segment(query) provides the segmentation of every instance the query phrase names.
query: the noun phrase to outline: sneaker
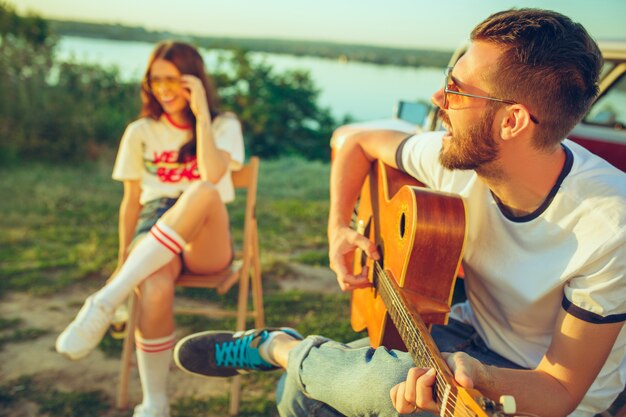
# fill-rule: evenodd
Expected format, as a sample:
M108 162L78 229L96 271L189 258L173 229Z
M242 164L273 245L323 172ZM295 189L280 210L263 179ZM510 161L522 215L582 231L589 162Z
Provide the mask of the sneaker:
M145 407L142 403L141 405L136 406L134 410L133 417L170 417L170 412L169 407L164 408L160 409Z
M254 329L243 332L210 331L193 334L182 339L176 344L174 351L174 361L181 370L192 374L215 377L227 377L254 371L267 371L279 369L262 358L259 352L259 347L268 337L271 331L281 331L298 340L304 339L298 332L290 328L265 328L263 329Z
M113 308L101 302L95 302L92 295L86 299L85 303L74 320L59 336L56 341L56 351L72 360L84 358L98 345L108 328L113 316Z

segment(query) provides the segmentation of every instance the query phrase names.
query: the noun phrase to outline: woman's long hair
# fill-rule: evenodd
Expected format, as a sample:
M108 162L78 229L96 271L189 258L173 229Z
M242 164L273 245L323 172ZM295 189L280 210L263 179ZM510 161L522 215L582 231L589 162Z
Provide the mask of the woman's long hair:
M219 99L211 78L206 72L203 60L198 51L192 46L185 43L173 41L164 41L157 44L150 57L141 85L142 108L139 117L149 117L157 121L165 111L155 97L149 85L151 67L156 60L161 59L170 62L184 75L192 75L200 79L204 87L211 117L213 120L219 113ZM191 122L193 138L180 148L178 162L184 162L189 156L196 156L196 118L188 106L184 113Z

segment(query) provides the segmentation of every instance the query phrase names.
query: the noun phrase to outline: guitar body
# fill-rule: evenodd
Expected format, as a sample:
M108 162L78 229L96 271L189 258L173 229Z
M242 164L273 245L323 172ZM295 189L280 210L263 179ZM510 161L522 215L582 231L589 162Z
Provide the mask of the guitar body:
M466 214L463 200L458 196L428 190L413 178L378 161L374 163L361 191L357 215L357 230L375 242L382 259L379 264L396 281L411 309L419 314L426 325L447 323L451 300L464 246L466 230ZM365 265L374 287L353 291L351 305L351 325L356 332L367 328L372 347L384 346L388 348L407 350L398 330L387 314L387 308L378 293L373 275L374 264L357 251L355 255L355 273L359 273Z
M409 352L416 366L433 368L436 376L433 388L433 398L439 407L441 416L460 417L506 417L515 414L514 398L506 396L500 404L483 395L477 390L459 386L429 333L431 324L443 324L447 322L454 285L460 265L466 234L466 213L463 200L458 196L432 191L424 188L412 178L379 162L374 163L362 189L356 220L357 230L370 238L376 245L381 256L379 262L368 259L361 253L355 253L355 273L360 273L365 266L373 287L354 291L352 297L352 326L357 332L367 328L371 345L404 350Z

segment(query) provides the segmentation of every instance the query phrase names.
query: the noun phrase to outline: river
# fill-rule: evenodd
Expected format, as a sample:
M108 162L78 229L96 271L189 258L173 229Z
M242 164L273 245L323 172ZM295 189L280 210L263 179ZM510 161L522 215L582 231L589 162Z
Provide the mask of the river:
M319 104L330 109L337 119L349 114L357 121L387 118L392 114L393 108L398 100L429 100L430 96L442 83L444 69L434 68L416 68L385 66L355 62L344 63L334 60L320 58L261 53L252 53L254 60L264 60L277 71L296 69L308 70L316 86L320 89ZM71 59L78 62L93 63L108 67L117 67L122 78L126 80L140 80L154 43L97 39L65 36L61 37L57 51L57 57L63 60ZM202 51L208 71L217 64L217 56L225 51Z

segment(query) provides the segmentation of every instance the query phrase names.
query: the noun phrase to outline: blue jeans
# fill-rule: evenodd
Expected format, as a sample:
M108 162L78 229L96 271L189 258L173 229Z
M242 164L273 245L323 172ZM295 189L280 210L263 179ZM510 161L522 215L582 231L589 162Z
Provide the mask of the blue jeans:
M392 405L389 392L393 386L405 380L409 369L414 366L409 353L383 348L374 349L366 346L358 348L329 340L320 336L309 336L290 352L288 367L278 384L276 398L279 414L283 417L293 417L386 416L399 416ZM484 363L495 366L520 369L520 367L488 349L472 327L452 319L446 326L433 326L431 334L441 352L463 351ZM423 412L414 415L432 415Z

